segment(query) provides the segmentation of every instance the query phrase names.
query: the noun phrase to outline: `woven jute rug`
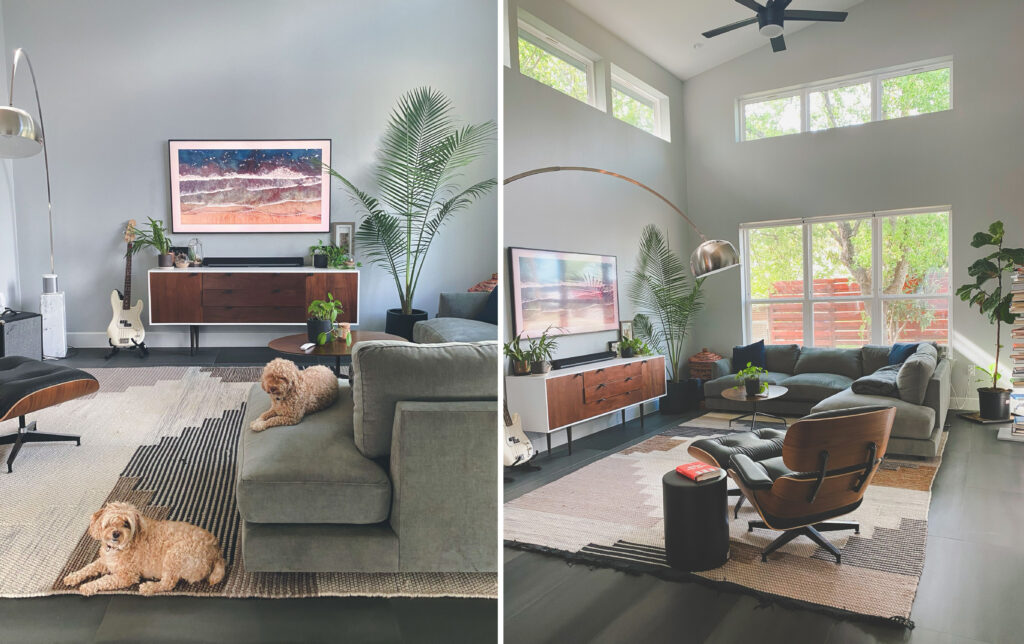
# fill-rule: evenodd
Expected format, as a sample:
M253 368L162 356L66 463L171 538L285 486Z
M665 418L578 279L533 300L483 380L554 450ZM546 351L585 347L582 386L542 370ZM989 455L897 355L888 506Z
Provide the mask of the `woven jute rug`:
M769 600L810 608L844 617L859 617L912 627L909 617L924 563L930 490L942 456L929 459L885 458L857 510L843 518L861 522L860 535L849 532L822 533L842 552L842 565L807 538L797 538L762 562L760 552L780 533L760 528L748 533L748 521L760 518L748 502L734 520L730 506L730 559L723 567L700 573L684 573L668 567L665 557L661 478L679 464L695 460L686 451L691 441L731 433L727 422L731 414L709 413L591 464L504 505L504 534L506 546L556 555L571 561L736 589Z
M34 443L21 449L12 474L0 474L0 597L29 597L78 592L61 584L64 576L95 559L100 545L86 534L91 514L109 500L134 502L148 517L186 521L210 530L220 541L228 566L227 578L218 585L180 583L170 594L191 596L285 598L335 596L496 598L497 574L292 574L250 573L244 569L239 540L240 519L234 498L235 458L247 392L261 374L261 368L147 367L87 370L101 382L98 392L31 415L42 431L81 434L81 445ZM16 421L0 423L0 434L16 430ZM137 586L114 593L137 594Z

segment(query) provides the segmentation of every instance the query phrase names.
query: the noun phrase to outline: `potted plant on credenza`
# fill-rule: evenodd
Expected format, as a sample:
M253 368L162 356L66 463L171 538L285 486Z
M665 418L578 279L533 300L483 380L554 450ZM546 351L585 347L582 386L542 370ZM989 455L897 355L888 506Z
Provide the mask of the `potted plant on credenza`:
M174 268L175 257L171 250L173 243L167 235L167 231L162 222L148 217L148 229L142 229L136 228L136 238L132 248L132 254L138 253L143 247L150 247L158 253L158 266L162 268Z
M428 317L426 311L414 308L414 296L430 246L442 228L457 212L466 208L495 187L497 181L491 177L463 188L459 180L471 164L490 151L496 130L494 121L458 126L453 116L451 102L441 93L425 86L411 91L401 97L391 115L378 150L374 172L377 188L377 197L360 189L332 168L324 166L330 174L342 182L362 211L360 223L355 235L368 261L383 268L393 277L401 307L387 310L386 332L412 340L413 324Z
M664 355L667 373L666 396L661 398L660 406L662 413L679 413L686 410L686 394L683 373L686 360L684 342L691 320L703 307L701 284L703 280L697 279L691 284L684 258L672 251L662 230L654 225L648 225L642 230L635 271L631 272L629 294L636 312L633 322L634 337L641 339L654 351Z
M956 292L961 300L977 306L980 313L996 326L995 351L994 362L991 371L986 371L986 375L991 378L991 386L978 388L980 418L987 420L1009 419L1009 397L1011 390L998 387L1001 376L998 370L1000 353L1002 324L1013 324L1014 316L1011 312L1012 293L1003 287L1003 276L1024 265L1024 248L1003 248L1004 226L1000 220L990 224L988 232L976 232L970 244L975 248L990 247L994 249L988 255L975 261L968 269L968 275L975 278L975 282L960 286Z
M506 357L510 358L512 365L512 371L514 376L522 376L529 375L531 371L532 350L528 347L524 348L521 343L522 341L522 332L511 340L503 345L503 349Z
M548 334L552 327L548 327L540 336L530 341L528 351L530 362L530 371L534 374L544 374L550 372L552 366L550 361L558 344L556 340Z

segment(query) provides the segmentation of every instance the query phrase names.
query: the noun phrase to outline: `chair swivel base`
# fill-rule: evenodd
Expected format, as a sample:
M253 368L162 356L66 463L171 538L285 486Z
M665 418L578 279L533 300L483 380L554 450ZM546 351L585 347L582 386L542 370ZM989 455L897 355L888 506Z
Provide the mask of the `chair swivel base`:
M806 536L833 555L837 564L841 564L841 553L836 547L823 537L820 532L825 531L854 530L855 534L859 534L859 523L852 521L830 521L785 531L777 538L763 551L761 556L762 562L767 562L767 556L799 536ZM754 528L772 529L762 521L749 521L748 526L748 532L752 532Z
M8 473L13 473L12 465L24 443L35 442L44 442L73 441L80 445L80 436L37 432L35 420L26 425L23 415L19 419L19 430L14 433L0 436L0 445L13 445L7 460Z

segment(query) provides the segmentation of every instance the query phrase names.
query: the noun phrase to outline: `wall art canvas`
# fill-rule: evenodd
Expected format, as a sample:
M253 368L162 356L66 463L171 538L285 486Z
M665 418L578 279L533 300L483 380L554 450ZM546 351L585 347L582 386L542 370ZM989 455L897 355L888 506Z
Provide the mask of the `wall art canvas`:
M328 232L330 224L330 177L320 164L330 164L331 140L267 140L169 141L173 233L255 232Z
M509 248L515 333L523 332L523 337L537 337L550 327L553 334L571 334L615 330L619 329L616 257L612 256L517 248Z

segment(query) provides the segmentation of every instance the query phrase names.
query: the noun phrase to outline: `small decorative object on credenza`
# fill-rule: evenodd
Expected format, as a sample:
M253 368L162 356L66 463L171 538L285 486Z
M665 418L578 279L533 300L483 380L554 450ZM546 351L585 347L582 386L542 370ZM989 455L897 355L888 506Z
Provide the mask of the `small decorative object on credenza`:
M724 357L711 351L704 347L701 352L694 355L689 358L689 374L691 378L698 378L704 380L708 380L712 379L713 373L713 366L716 361L720 360Z
M765 369L752 364L751 362L747 362L746 367L738 371L735 375L735 380L743 384L747 396L756 396L766 391L768 387L767 383L761 381L760 374L765 373Z
M524 376L530 374L532 368L531 363L532 357L532 353L529 347L525 348L521 344L523 340L521 333L503 345L504 353L511 360L513 376Z
M991 386L978 388L979 402L979 421L1009 420L1009 398L1011 390L1000 387L999 361L1002 344L1002 324L1014 324L1015 318L1010 309L1010 302L1004 290L1004 274L1009 275L1024 266L1024 248L1007 248L1003 247L1004 227L1002 221L995 221L989 227L987 232L976 232L970 244L975 248L990 247L994 249L987 256L977 260L968 269L968 275L976 280L958 288L956 293L962 300L978 306L980 311L996 328L994 363L991 372L986 372L987 377L991 378ZM996 280L995 284L985 285L992 279ZM968 413L965 418L975 420Z
M426 86L410 91L401 97L390 118L377 155L376 175L379 198L374 198L325 164L324 168L344 185L362 208L362 219L355 236L367 257L390 273L398 288L400 308L387 310L385 331L412 340L414 323L427 319L427 311L414 308L414 297L423 266L434 238L449 220L495 187L496 179L486 179L468 187L458 184L458 177L476 160L489 153L497 128L492 121L460 127L452 114L452 104L443 94Z
M645 342L639 338L631 338L629 339L623 339L619 344L621 355L624 358L630 358L636 356L650 355L651 351Z
M113 290L109 298L113 313L112 319L107 328L108 342L110 350L104 357L108 359L123 349L138 350L140 359L146 357L149 353L144 340L145 332L141 319L143 304L141 298L131 305L131 280L132 259L136 237L135 220L129 220L123 237L126 243L125 262L124 293Z
M191 238L188 243L188 257L192 266L203 266L204 256L202 241L197 238Z
M633 320L628 320L626 321L620 321L620 340L631 340L633 337Z
M138 253L143 247L150 247L158 253L158 266L162 268L172 268L174 264L174 255L172 251L173 242L167 235L167 231L163 223L150 217L147 230L136 229L136 238L130 249L132 254Z
M312 260L312 265L317 268L327 268L329 259L328 250L329 246L319 240L316 244L310 247L310 251Z
M331 238L334 246L340 249L349 256L354 256L355 252L354 234L356 226L354 222L336 222L331 224Z

